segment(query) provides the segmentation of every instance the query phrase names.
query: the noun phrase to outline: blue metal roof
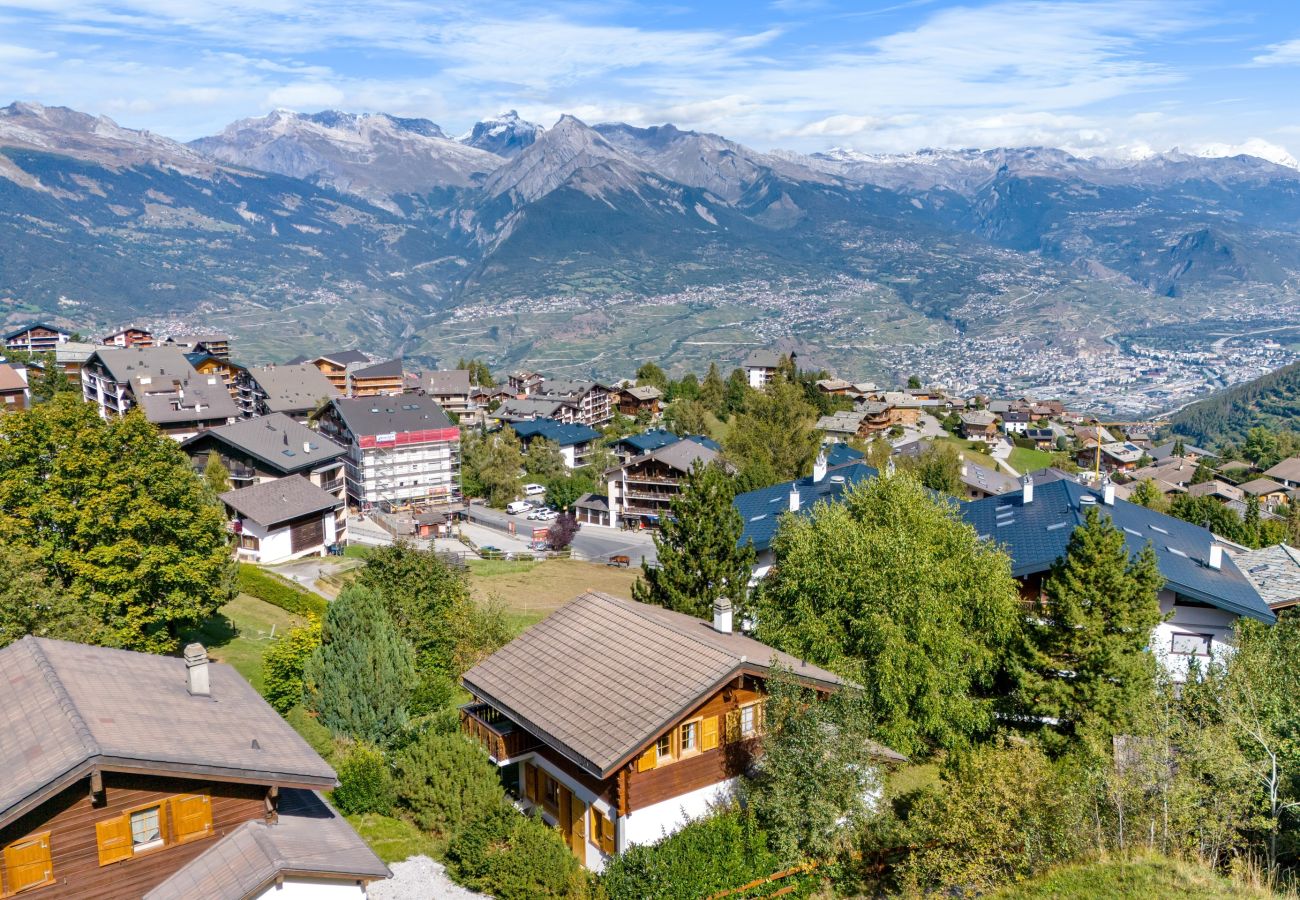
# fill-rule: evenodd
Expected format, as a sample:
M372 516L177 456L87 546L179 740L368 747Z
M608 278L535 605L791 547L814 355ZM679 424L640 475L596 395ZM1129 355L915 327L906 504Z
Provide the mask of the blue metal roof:
M1137 555L1148 542L1153 546L1168 588L1193 599L1237 615L1246 616L1271 624L1277 620L1263 599L1226 553L1219 570L1211 569L1206 561L1214 537L1207 529L1118 498L1110 505L1103 504L1100 492L1068 479L1035 484L1031 503L1023 503L1023 490L962 504L962 514L981 536L1001 544L1011 557L1015 577L1048 571L1055 561L1065 555L1073 529L1084 522L1086 509L1094 505L1124 532L1130 554Z
M712 450L716 452L722 452L722 446L716 441L706 436L697 434L685 436L684 440L688 440Z
M855 461L829 469L821 481L815 482L811 476L738 495L732 503L744 520L744 530L738 543L742 545L751 540L757 552L769 549L778 527L781 514L789 510L789 497L793 488L799 492L799 515L809 515L817 501L837 502L840 496L851 485L877 476L877 470L859 461Z
M865 459L865 454L843 443L834 443L824 447L828 466L834 467Z
M535 437L543 437L561 446L570 446L588 442L601 437L600 432L588 426L575 423L564 423L554 419L541 418L533 420L514 422L509 425L524 442L528 441Z
M667 429L659 428L654 428L639 434L630 435L620 439L618 444L629 448L634 455L640 455L660 448L676 442L682 438Z

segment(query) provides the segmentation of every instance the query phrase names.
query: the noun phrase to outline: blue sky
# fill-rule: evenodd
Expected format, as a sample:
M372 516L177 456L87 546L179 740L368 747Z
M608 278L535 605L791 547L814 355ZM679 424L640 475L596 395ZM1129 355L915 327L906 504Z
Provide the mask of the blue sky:
M455 134L479 118L511 108L548 126L564 111L590 122L620 120L642 125L664 122L720 133L763 149L815 150L837 145L887 153L930 147L1050 144L1088 153L1244 147L1263 154L1300 153L1300 3L1213 0L1145 0L950 2L939 0L715 2L513 2L445 3L438 0L0 0L0 103L18 99L70 106L183 140L214 132L233 120L284 107L305 111L334 108L428 117Z

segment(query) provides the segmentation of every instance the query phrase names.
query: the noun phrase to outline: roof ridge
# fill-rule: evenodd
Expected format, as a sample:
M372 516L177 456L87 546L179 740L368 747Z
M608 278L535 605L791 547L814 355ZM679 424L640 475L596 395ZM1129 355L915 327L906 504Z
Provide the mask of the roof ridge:
M27 644L34 661L50 688L59 706L63 710L90 757L100 755L102 751L55 669L42 646L43 639L33 636L29 636L22 642Z
M254 827L250 829L250 834L260 850L265 854L277 871L281 870L286 866L286 862L279 849L268 833L271 825L264 821L252 820L245 824L261 827Z
M753 662L745 655L738 655L724 647L689 632L668 621L645 614L638 609L639 603L599 591L588 591L587 595L596 596L603 600L612 601L644 621L661 626L686 639L732 657L738 662ZM686 614L662 607L657 608L686 617ZM709 624L704 620L687 616L694 621L704 624ZM754 640L743 634L733 634L733 636Z

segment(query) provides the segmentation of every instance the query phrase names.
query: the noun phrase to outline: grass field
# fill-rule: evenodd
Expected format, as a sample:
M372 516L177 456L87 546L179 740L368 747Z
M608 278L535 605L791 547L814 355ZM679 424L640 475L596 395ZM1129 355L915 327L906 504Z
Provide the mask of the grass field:
M1053 462L1053 455L1047 452L1034 449L1014 447L1007 461L1015 469L1022 474L1051 466Z
M933 439L936 444L948 444L965 456L967 460L975 464L991 469L997 469L997 464L989 454L986 443L975 441L971 441L955 436L949 435Z
M369 813L345 817L356 831L385 863L400 862L414 855L438 856L437 848L432 838L410 823L401 819Z
M302 619L292 615L277 607L246 594L238 594L235 598L220 609L218 614L194 632L186 636L186 640L196 640L204 644L215 661L230 664L259 691L262 687L261 658L273 631L276 637L289 628L302 623Z
M520 631L539 621L560 606L587 590L597 590L623 597L630 597L632 584L637 580L639 568L618 569L604 565L573 560L554 559L541 562L489 561L471 562L470 581L474 596L481 601L496 599L504 603L512 622Z
M1131 897L1149 900L1191 900L1267 898L1276 896L1265 890L1237 885L1204 868L1157 856L1125 861L1108 861L1061 867L1024 884L989 895L997 900L1126 900Z

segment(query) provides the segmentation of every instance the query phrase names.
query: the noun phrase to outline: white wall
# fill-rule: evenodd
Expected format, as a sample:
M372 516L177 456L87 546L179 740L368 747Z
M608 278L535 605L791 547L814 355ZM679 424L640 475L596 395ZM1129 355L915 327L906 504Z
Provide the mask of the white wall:
M364 900L367 894L365 889L352 881L287 877L279 887L273 884L256 896L270 900Z
M259 539L259 549L255 551L241 547L238 551L239 558L263 564L273 564L300 557L320 554L325 546L336 542L337 538L335 528L334 511L330 509L320 514L324 523L324 538L323 543L293 554L290 530L286 525L269 532L259 523L244 518L243 533Z
M734 789L735 778L684 794L645 808L635 810L620 819L617 826L618 848L621 852L634 844L651 844L676 831L689 821L708 815L716 805L730 797Z
M1152 649L1175 680L1180 681L1185 678L1190 660L1195 658L1203 668L1212 659L1222 660L1232 652L1232 642L1233 630L1238 617L1231 613L1212 607L1174 606L1174 592L1163 589L1160 594L1160 604L1162 615L1174 614L1170 620L1161 622L1156 628L1152 640ZM1177 633L1207 635L1211 636L1210 656L1192 656L1171 653L1173 637Z

